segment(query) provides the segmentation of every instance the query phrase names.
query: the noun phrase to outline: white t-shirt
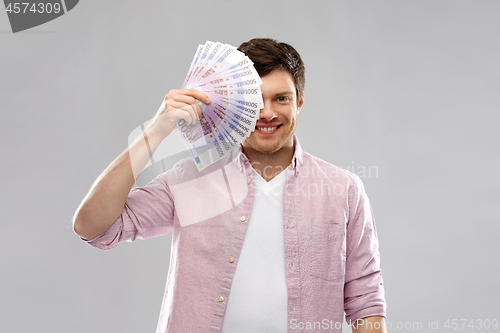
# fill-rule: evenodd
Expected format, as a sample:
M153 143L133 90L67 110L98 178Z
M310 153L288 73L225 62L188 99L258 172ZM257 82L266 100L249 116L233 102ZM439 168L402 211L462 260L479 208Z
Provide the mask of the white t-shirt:
M242 249L233 280L223 321L221 333L230 333L263 332L270 333L287 332L287 303L288 299L284 255L283 214L283 190L286 180L287 169L267 183L253 168L254 196L252 208Z

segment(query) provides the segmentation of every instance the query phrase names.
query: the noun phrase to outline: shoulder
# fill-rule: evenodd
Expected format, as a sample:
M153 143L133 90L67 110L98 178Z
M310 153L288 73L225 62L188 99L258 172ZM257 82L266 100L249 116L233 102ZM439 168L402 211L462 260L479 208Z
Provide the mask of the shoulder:
M320 158L310 154L306 152L303 152L303 160L304 162L303 166L309 169L319 171L319 176L324 177L341 182L346 184L350 184L356 186L362 185L362 181L357 175L350 171L337 166L326 161Z
M356 206L360 200L366 196L366 195L363 183L359 176L352 172L332 164L320 158L307 153L303 151L303 170L299 172L300 176L304 179L306 183L315 183L323 189L331 188L331 192L337 197L339 196L344 197L349 207Z

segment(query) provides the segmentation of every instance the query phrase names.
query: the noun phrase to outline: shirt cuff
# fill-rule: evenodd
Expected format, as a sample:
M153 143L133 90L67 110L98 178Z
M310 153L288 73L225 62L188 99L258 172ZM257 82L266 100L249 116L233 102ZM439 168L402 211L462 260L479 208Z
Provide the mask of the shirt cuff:
M80 239L84 242L94 247L98 248L102 250L108 250L116 247L118 243L119 236L123 227L121 215L106 231L95 237L89 240L84 239L80 235Z

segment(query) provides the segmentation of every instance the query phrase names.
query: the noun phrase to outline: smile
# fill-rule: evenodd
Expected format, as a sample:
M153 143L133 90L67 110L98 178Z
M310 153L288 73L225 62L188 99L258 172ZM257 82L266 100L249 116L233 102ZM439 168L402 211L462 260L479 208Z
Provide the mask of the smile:
M269 132L273 131L277 129L277 127L258 127L258 129L262 131Z
M279 125L275 126L271 126L273 127L268 126L264 127L265 126L256 126L256 128L259 132L269 134L273 133L282 125Z

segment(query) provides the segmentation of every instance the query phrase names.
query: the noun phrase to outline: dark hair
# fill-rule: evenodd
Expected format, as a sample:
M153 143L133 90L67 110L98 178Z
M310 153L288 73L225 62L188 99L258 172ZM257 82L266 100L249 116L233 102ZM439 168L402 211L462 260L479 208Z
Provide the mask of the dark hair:
M252 61L259 75L264 76L277 69L282 69L290 72L294 80L297 96L297 103L299 102L304 90L305 82L305 66L298 52L290 45L286 43L267 38L255 38L241 44L238 48L238 50L246 54Z

